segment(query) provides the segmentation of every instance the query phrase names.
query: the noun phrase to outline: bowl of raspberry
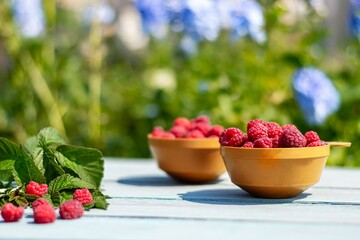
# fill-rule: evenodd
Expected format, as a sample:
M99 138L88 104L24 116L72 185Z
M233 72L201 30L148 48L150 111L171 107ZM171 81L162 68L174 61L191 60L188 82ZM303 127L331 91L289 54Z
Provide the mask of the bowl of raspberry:
M232 182L253 196L263 198L291 198L297 196L318 182L320 178L330 152L330 146L335 145L350 147L351 143L331 142L323 142L315 131L309 131L304 134L294 125L288 124L281 126L275 122L268 122L260 119L256 119L248 122L246 133L235 127L225 129L222 133L219 138L221 146L220 151L226 166L227 171Z
M201 183L213 181L219 178L226 171L224 163L220 154L220 144L218 139L224 128L219 125L211 125L209 118L206 116L199 116L193 119L188 119L184 117L179 117L175 119L170 129L166 132L161 126L154 127L152 132L148 136L148 142L152 155L157 162L159 168L166 172L171 177L181 182L194 183Z

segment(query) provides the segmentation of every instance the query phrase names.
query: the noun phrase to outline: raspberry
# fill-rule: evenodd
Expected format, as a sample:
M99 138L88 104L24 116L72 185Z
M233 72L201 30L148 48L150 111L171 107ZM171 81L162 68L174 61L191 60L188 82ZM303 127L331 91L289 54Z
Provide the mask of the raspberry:
M208 137L212 135L219 136L220 136L220 134L224 131L224 127L219 125L213 125L211 129L210 130L207 135Z
M275 122L267 122L268 133L268 137L271 138L280 137L283 131L282 127L277 123Z
M270 138L272 141L272 148L278 148L279 146L279 137L273 137L275 138Z
M306 140L302 133L295 127L288 127L279 138L279 146L282 147L288 148L289 147L305 147L306 145Z
M196 129L194 130L189 131L185 137L188 138L205 138L205 135L199 130Z
M84 210L82 203L76 200L69 200L61 204L59 208L60 216L63 219L74 219L82 217Z
M204 136L207 136L210 130L211 130L211 126L207 123L195 123L191 128L191 130L189 131L198 130L202 132Z
M284 132L287 128L298 128L293 124L286 124L280 127L283 129Z
M159 126L155 126L157 127L154 127L152 132L151 133L152 136L155 137L161 137L161 135L165 132L163 128Z
M219 138L219 141L222 146L232 146L237 147L235 146L240 146L247 141L247 135L244 135L242 131L240 129L232 127L232 128L225 129L221 134Z
M200 116L199 116L192 120L192 122L196 124L200 123L204 123L208 125L210 125L210 121L208 117L204 115Z
M48 193L48 188L47 184L40 184L36 182L32 181L30 181L26 187L26 193L38 196L39 197L43 197L41 196Z
M175 139L176 138L174 134L169 132L165 132L163 133L159 136L160 138L171 139Z
M305 136L307 142L307 146L308 145L313 142L320 141L320 137L318 135L315 131L310 131L306 132L304 136Z
M260 138L256 140L255 140L254 144L254 148L272 148L272 141L271 139L267 137L262 137L264 138Z
M179 117L175 119L173 125L174 126L179 126L183 127L187 130L189 130L191 126L191 121L184 117Z
M250 141L254 142L258 139L261 138L266 137L268 136L267 129L268 128L263 125L259 124L259 125L252 127L247 131L248 139L249 137Z
M180 126L174 126L168 131L173 134L174 134L176 138L180 138L184 137L187 133L187 131L184 127L179 125Z
M246 142L241 146L244 148L253 148L254 146L254 144L252 142L248 141Z
M55 221L56 217L55 209L49 204L43 204L45 203L38 205L34 208L33 206L33 210L34 218L35 223L40 223L42 224L51 223Z
M76 189L73 195L73 197L76 201L77 200L83 204L83 205L92 203L93 202L93 198L91 193L88 189L84 188L86 189Z
M325 144L323 141L319 140L317 141L315 141L310 143L305 147L313 147L320 146L324 146Z
M24 213L24 208L20 206L18 207L14 205L11 203L7 203L3 205L1 209L1 215L5 222L15 222L21 219Z
M32 208L35 208L41 205L47 205L51 206L51 204L44 198L39 198L35 200L32 205Z
M253 127L257 127L261 125L265 127L267 127L267 125L266 121L259 119L253 119L255 120L250 120L252 121L248 122L247 126L247 130L248 130Z

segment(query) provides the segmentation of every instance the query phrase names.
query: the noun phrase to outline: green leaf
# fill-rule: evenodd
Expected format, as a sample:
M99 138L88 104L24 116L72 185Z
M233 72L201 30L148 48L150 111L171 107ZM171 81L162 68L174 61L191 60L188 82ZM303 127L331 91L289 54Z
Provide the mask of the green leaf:
M10 165L13 164L13 170L12 172L16 182L20 185L26 184L32 180L41 183L46 182L44 177L34 163L29 155L24 151L22 147L4 138L0 138L0 162L5 165L6 165L6 169L9 169ZM7 174L7 170L5 170L5 175Z
M95 187L91 184L79 178L75 177L72 176L68 174L64 174L51 181L48 187L48 191L51 195L54 193L56 193L66 189L72 189L83 188L94 189Z
M96 187L99 188L104 172L104 160L101 152L95 149L76 146L68 145L61 145L56 149L58 152L57 158L61 165L62 166L70 169L79 176L83 180L90 183Z
M42 154L40 153L38 154L42 155L42 168L40 169L44 169L44 174L46 178L47 183L49 184L52 180L61 175L65 174L65 170L61 167L55 155L51 149L48 146L44 145L42 147Z
M0 184L2 180L3 181L10 181L12 178L12 173L14 162L14 160L0 160Z
M65 143L61 136L61 135L56 129L49 127L41 130L37 136L39 144L42 145L50 146L54 145L54 146L58 145L63 144Z
M97 208L106 210L109 204L106 200L106 198L99 190L95 189L96 190L92 191L93 199L94 203L94 207Z

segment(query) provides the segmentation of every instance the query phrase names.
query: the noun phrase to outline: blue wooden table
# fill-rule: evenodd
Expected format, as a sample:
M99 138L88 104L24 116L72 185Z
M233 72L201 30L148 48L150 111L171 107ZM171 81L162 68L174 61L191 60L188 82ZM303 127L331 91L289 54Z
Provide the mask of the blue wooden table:
M58 218L55 223L43 225L33 223L32 209L26 209L24 218L20 222L14 223L0 223L0 239L318 239L360 239L360 169L325 168L319 183L296 198L276 200L254 198L231 183L227 175L223 175L219 181L207 184L196 185L182 184L171 179L158 168L154 160L144 159L123 159L107 158L105 162L105 175L102 186L104 193L112 197L109 201L110 205L107 211L94 209L87 212L81 219L66 221Z

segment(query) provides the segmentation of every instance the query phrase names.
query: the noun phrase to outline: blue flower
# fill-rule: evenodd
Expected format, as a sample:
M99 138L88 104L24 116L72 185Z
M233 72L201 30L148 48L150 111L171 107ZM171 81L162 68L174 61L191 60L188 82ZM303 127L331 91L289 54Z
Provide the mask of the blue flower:
M45 23L43 9L41 0L13 0L12 5L13 13L15 22L18 27L21 34L25 37L31 38L39 36L43 32L45 27Z
M350 12L350 17L349 15L350 21L350 28L351 32L354 36L360 40L360 0L351 0L350 3L351 3Z
M139 12L141 17L142 21L143 28L146 33L151 35L157 38L162 38L166 35L168 26L169 20L168 8L163 0L135 0L135 5Z
M293 77L293 87L296 99L302 111L307 122L312 125L321 125L325 121L328 116L337 111L340 105L340 98L339 94L329 78L321 71L317 69L309 67L310 68L304 68L297 70Z
M263 43L266 39L266 35L263 29L265 23L262 9L259 3L253 0L238 0L234 2L230 8L230 14L229 12L231 18L230 22L230 26L232 33L232 39L237 40L247 35L248 35L258 43Z

